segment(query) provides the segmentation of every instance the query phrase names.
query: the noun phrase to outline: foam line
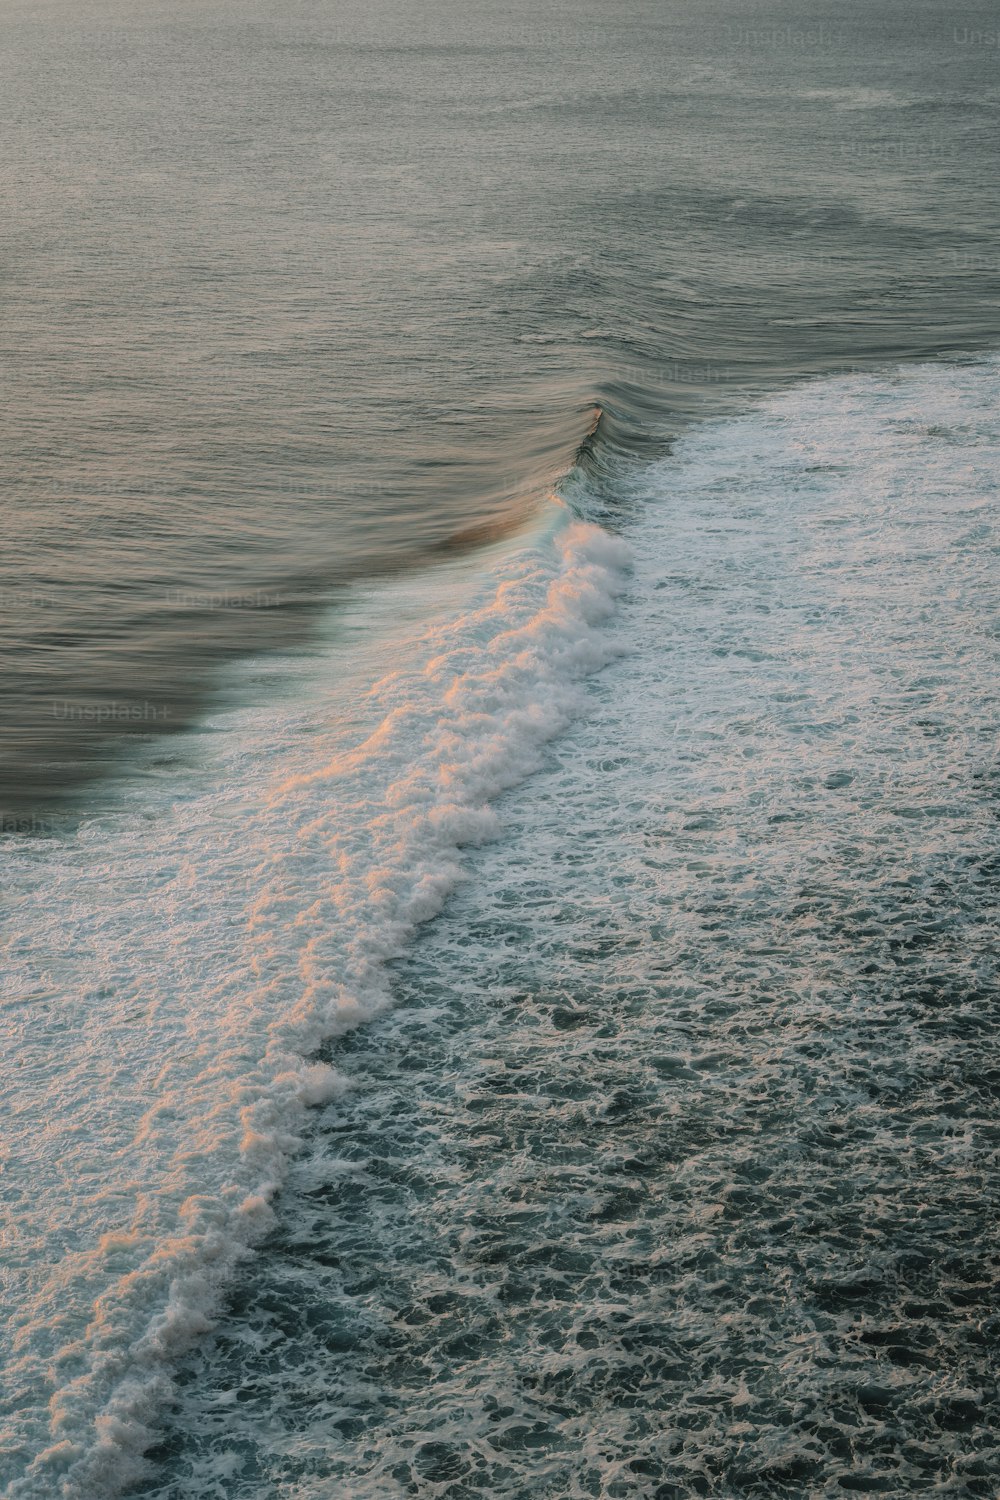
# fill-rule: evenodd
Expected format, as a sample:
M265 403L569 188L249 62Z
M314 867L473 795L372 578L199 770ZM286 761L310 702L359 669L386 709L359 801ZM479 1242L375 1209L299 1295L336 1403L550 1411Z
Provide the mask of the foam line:
M334 1101L349 1082L315 1055L323 1044L380 1015L392 1004L387 962L403 951L419 926L438 914L462 873L462 849L499 833L498 798L539 766L545 745L580 710L582 679L608 661L613 648L606 628L628 569L625 546L594 525L565 519L550 539L507 555L480 604L406 644L407 665L383 678L370 692L379 724L360 744L278 780L226 843L199 804L180 806L152 849L121 851L108 836L92 835L89 858L116 873L131 860L138 906L130 925L112 911L101 957L113 956L139 995L149 974L168 963L155 945L179 949L168 970L191 990L149 1005L147 1046L164 1050L159 1072L145 1059L152 1085L129 1145L130 1163L149 1176L132 1203L131 1221L63 1259L18 1324L24 1382L53 1381L45 1423L16 1436L37 1451L8 1489L12 1500L107 1500L140 1476L171 1386L176 1357L210 1329L232 1272L271 1222L271 1202L301 1141L309 1108ZM154 867L168 849L172 869L162 888L142 884L143 858ZM108 1109L100 1093L83 1101L81 1076L61 1107ZM250 895L237 927L232 894L242 889Z

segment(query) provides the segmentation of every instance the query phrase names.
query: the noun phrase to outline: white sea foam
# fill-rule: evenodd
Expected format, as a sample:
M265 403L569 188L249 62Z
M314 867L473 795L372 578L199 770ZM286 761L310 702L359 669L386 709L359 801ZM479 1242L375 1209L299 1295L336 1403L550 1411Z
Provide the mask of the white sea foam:
M402 1500L411 1496L681 1497L994 1496L1000 1471L998 1403L989 1332L996 1301L995 1235L986 1208L1000 1180L996 1077L998 549L1000 365L969 362L801 384L739 418L692 430L667 460L637 472L630 511L636 567L612 628L628 642L628 656L591 685L588 711L505 806L505 837L469 855L470 874L442 916L394 969L397 1008L334 1049L353 1082L290 1167L274 1240L245 1268L217 1343L188 1361L168 1452L141 1493L145 1500Z
M462 848L498 833L497 797L540 765L544 745L577 712L581 680L610 657L606 626L627 567L625 547L597 527L570 520L561 508L558 522L518 550L499 549L487 579L451 581L465 606L414 626L421 610L402 599L404 619L389 626L394 593L379 590L355 623L382 617L379 649L396 667L353 703L344 688L319 695L308 709L279 707L228 717L209 761L157 806L139 786L128 813L93 821L70 840L7 841L13 888L5 1008L17 1081L8 1124L8 1297L13 1306L1 1471L13 1500L106 1500L137 1477L170 1390L173 1361L209 1328L228 1278L271 1219L270 1202L299 1143L307 1109L335 1097L347 1081L313 1056L320 1045L384 1011L391 1002L385 964L404 949L418 925L436 914L462 874ZM331 651L327 671L345 671L345 652Z
M839 1489L839 1462L788 1416L850 1403L878 1375L873 1352L811 1324L814 1290L877 1270L887 1290L872 1312L894 1328L906 1318L872 1224L898 1200L903 1218L938 1205L917 1246L932 1271L954 1223L970 1224L982 1190L968 1175L985 1154L935 1114L942 1078L979 1076L963 1040L924 1026L919 989L949 984L948 1015L974 1010L987 939L979 882L989 851L981 810L995 746L996 363L804 384L743 417L694 431L636 490L638 568L621 624L632 655L598 690L599 706L556 767L507 805L519 835L475 856L481 882L412 962L426 1038L400 1012L371 1032L376 1101L314 1055L318 1046L390 1006L386 967L460 879L463 848L497 832L496 796L531 771L579 703L581 679L615 649L606 624L623 577L621 545L579 522L496 558L486 581L442 573L362 599L307 701L220 721L212 756L159 806L137 789L131 814L92 824L68 845L13 844L15 922L7 958L23 972L5 1009L23 1087L9 1128L11 1411L2 1463L16 1500L98 1500L130 1481L170 1399L174 1363L214 1320L220 1292L270 1217L310 1106L338 1096L351 1133L293 1171L315 1194L288 1208L300 1245L317 1245L380 1278L374 1295L317 1259L289 1278L279 1300L235 1313L229 1368L200 1370L180 1427L193 1449L155 1492L187 1498L242 1493L402 1495L398 1465L420 1475L471 1454L508 1492L586 1494L640 1472L713 1474L724 1452L734 1474L809 1461ZM836 1216L814 1193L828 1160L809 1143L828 1118L837 1128L835 1176L874 1186ZM287 1333L286 1303L311 1298L350 1340ZM951 1392L920 1365L891 1374L892 1398L914 1379L929 1413ZM780 1310L770 1309L772 1248L805 1267ZM733 1327L746 1341L745 1383L718 1384ZM955 1428L923 1428L908 1406L901 1417L950 1464ZM920 945L969 914L955 952ZM443 1025L448 975L469 1003ZM389 655L395 669L371 688L371 664ZM545 1276L545 1307L517 1278ZM477 1009L476 983L505 999ZM765 1258L740 1248L750 1225ZM441 1073L459 1104L440 1108ZM445 1369L449 1337L467 1352ZM325 1191L358 1180L355 1199ZM959 1323L941 1320L944 1350Z

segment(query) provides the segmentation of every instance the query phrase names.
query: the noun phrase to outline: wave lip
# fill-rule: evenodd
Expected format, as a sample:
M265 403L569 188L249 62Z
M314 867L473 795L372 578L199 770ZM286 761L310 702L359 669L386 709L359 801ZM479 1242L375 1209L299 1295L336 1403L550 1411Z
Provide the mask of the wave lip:
M510 805L510 836L477 854L476 875L401 967L406 1006L350 1046L352 1071L366 1079L294 1166L279 1235L241 1284L241 1302L216 1353L193 1362L174 1454L148 1495L199 1500L207 1485L307 1500L413 1494L690 1494L995 1493L997 1390L982 1320L994 1311L994 1238L982 1205L999 1180L994 1075L997 839L995 747L1000 366L975 362L806 384L739 417L689 434L634 494L636 572L615 627L631 648L584 720Z
M362 744L280 778L246 819L219 823L205 807L233 786L176 805L149 847L149 824L130 843L119 828L93 834L83 849L56 851L52 895L71 904L81 921L79 880L94 861L112 875L107 891L83 890L83 903L102 898L101 939L137 993L158 981L169 944L187 950L188 962L162 980L181 992L149 1004L143 1053L163 1056L140 1120L122 1119L121 1134L133 1136L121 1157L134 1174L137 1151L144 1181L115 1183L115 1151L99 1196L127 1198L85 1250L57 1257L52 1276L18 1315L16 1377L38 1399L10 1438L9 1452L34 1453L9 1484L9 1500L107 1500L143 1475L178 1355L210 1328L232 1271L272 1220L269 1205L301 1140L308 1108L335 1099L348 1081L315 1056L324 1043L383 1012L392 1002L386 962L401 953L420 924L437 914L462 873L461 849L498 834L497 798L539 766L547 743L581 707L582 680L615 652L606 627L627 572L627 549L595 525L566 519L550 539L504 558L477 606L405 645L410 665L385 677L370 691L378 725ZM91 1069L76 1070L59 1106L83 1113L106 1105L109 1078L129 1079L129 1059L103 1058L94 1100L81 1096ZM115 878L133 891L146 881L138 908L115 903ZM164 888L148 889L151 863L176 870ZM233 896L241 887L255 894L235 927ZM72 1227L80 1206L70 1201L52 1212ZM112 1051L126 1033L115 1016L107 1045ZM237 779L248 752L244 745L228 768Z

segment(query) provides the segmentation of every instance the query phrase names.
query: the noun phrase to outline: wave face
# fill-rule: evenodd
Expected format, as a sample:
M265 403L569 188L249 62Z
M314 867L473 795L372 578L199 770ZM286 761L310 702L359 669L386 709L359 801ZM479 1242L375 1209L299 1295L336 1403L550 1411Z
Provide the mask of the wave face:
M604 418L587 455L589 485L614 505L624 464L658 458L691 423L740 411L755 397L802 378L994 347L1000 342L1000 197L995 193L1000 72L987 0L967 3L957 25L934 0L846 0L836 17L804 21L801 0L575 0L574 5L518 0L383 0L376 6L309 0L183 0L123 9L123 0L7 0L7 84L0 98L6 176L20 224L4 241L4 383L0 478L5 504L0 573L0 830L30 829L85 808L144 735L170 736L201 719L232 659L301 647L351 579L407 570L518 529L571 461L597 404Z
M995 1348L996 1245L984 1208L1000 1182L996 1127L997 774L995 757L1000 366L986 363L811 384L690 436L630 494L636 574L614 628L626 656L593 683L591 708L504 810L508 836L473 855L473 877L393 970L397 1009L325 1054L355 1085L326 1107L282 1197L280 1226L239 1278L229 1314L212 1348L186 1362L177 1420L141 1493L148 1500L464 1496L832 1497L848 1492L992 1497L1000 1474ZM308 905L297 895L268 919L276 933Z
M494 837L500 824L491 803L540 764L543 745L565 725L578 707L580 679L609 659L605 626L626 565L623 544L560 509L547 535L497 555L493 572L452 579L463 607L420 623L435 595L425 580L421 602L398 590L359 607L358 630L383 617L377 653L396 667L356 700L357 680L294 711L280 705L220 722L221 749L184 784L169 780L158 804L140 783L131 811L89 823L73 839L8 840L13 906L5 1008L19 1084L5 1132L9 1155L7 1289L14 1311L9 1333L1 1474L17 1500L106 1500L135 1479L171 1391L173 1361L208 1329L235 1268L270 1221L269 1204L300 1142L308 1108L340 1095L343 1077L315 1057L320 1046L388 1009L391 997L386 970L461 877L463 847Z

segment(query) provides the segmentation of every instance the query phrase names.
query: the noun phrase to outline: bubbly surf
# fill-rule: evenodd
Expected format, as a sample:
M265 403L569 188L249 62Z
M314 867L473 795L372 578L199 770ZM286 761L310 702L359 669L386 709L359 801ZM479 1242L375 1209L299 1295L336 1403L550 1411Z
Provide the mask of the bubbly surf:
M697 431L631 488L633 576L612 628L624 656L589 684L590 709L550 750L538 773L500 803L506 836L471 854L470 878L392 968L396 1008L323 1052L354 1086L323 1109L287 1178L275 1231L239 1276L212 1347L184 1362L176 1411L140 1494L150 1500L502 1495L509 1497L836 1497L846 1493L993 1496L997 1478L996 1248L987 1208L999 1180L994 1043L997 1019L996 654L1000 367L968 363L806 385L740 418Z
M622 481L628 545L555 505L533 532L449 573L357 596L352 629L269 707L220 716L176 768L69 836L10 841L12 921L5 1006L20 1086L7 1127L9 1351L2 1472L12 1499L252 1500L494 1493L527 1496L892 1493L993 1494L999 1412L990 1351L997 1257L982 1207L998 1184L995 1100L997 490L999 364L967 362L808 384L683 439L670 459Z
M355 710L352 742L350 713L330 722L320 700L304 718L279 707L227 721L205 787L177 785L157 806L141 787L132 811L85 824L73 838L10 841L11 914L6 1006L18 1083L8 1128L10 1336L3 1464L10 1495L104 1500L135 1478L170 1394L173 1362L209 1328L233 1270L270 1221L270 1203L300 1142L306 1110L340 1094L338 1071L313 1060L317 1047L383 1012L392 1002L386 966L442 904L462 874L462 850L497 833L496 797L537 767L542 747L577 712L581 679L608 660L607 623L627 565L623 544L554 505L552 524L465 585L466 606L455 618L432 618L406 637L380 641L386 658L403 664L375 684ZM49 958L43 974L33 968L40 950Z
M19 216L4 257L5 377L0 482L6 500L0 572L0 831L72 818L149 734L172 738L213 711L234 660L299 650L325 622L331 591L380 573L399 575L517 530L572 460L596 403L604 413L585 455L589 484L614 506L625 466L662 455L683 430L803 378L995 347L1000 339L1000 200L996 193L997 53L966 8L959 25L930 0L855 1L828 24L805 25L790 0L621 1L539 5L528 0L386 0L375 7L306 0L183 0L128 8L121 0L8 0L0 123L9 196Z

